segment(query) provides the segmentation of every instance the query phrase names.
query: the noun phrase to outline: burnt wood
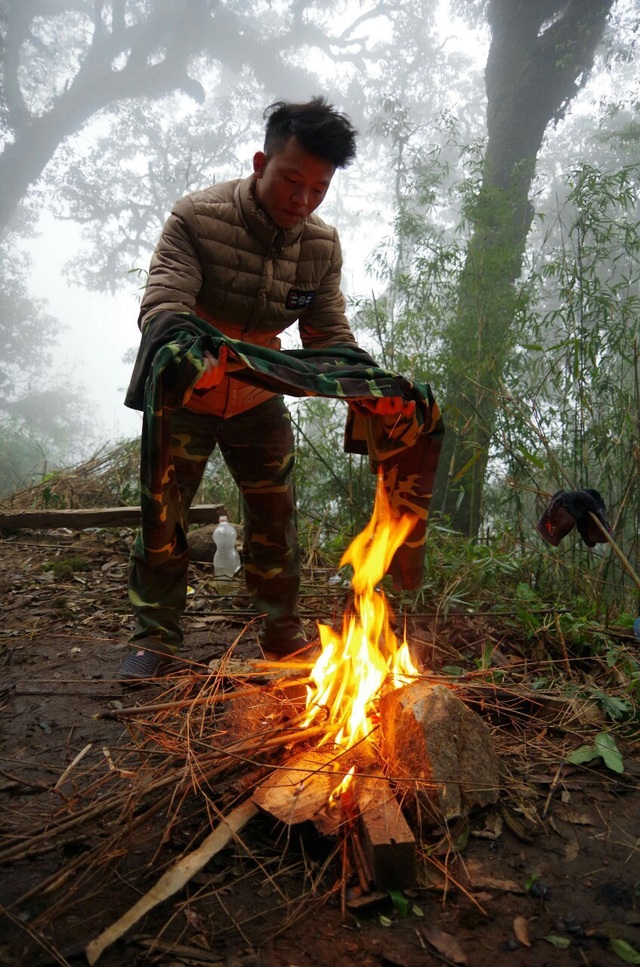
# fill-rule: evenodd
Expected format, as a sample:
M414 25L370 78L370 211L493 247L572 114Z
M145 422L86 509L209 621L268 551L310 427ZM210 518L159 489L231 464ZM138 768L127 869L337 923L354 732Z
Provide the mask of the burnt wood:
M360 825L362 844L375 887L379 890L402 890L416 885L416 845L415 838L403 814L399 803L386 783L382 780L377 780L366 806L361 806Z

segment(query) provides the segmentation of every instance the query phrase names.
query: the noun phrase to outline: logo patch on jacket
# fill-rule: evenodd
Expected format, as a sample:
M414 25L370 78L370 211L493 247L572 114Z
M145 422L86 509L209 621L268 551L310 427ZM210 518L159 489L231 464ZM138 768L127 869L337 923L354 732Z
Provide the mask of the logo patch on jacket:
M289 310L303 310L308 309L315 299L316 291L301 290L291 289L288 293L286 299L285 308Z

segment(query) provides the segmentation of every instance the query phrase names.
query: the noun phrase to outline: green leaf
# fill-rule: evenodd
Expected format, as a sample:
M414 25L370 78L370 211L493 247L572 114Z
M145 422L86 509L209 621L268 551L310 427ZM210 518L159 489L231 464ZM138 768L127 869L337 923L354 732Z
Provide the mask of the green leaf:
M620 774L624 772L623 759L612 736L605 732L601 732L595 737L593 746L584 745L575 750L566 757L565 761L575 764L582 764L590 762L596 758L601 757L608 768Z
M596 689L593 694L598 704L611 720L618 721L626 718L633 712L633 706L628 700L609 695Z
M531 683L531 687L533 690L546 689L549 685L549 679L546 677L538 678Z
M583 764L591 761L601 755L596 750L594 746L587 745L583 745L565 757L565 761L574 764Z
M544 939L558 949L567 949L570 945L571 941L567 938L562 937L554 935L547 935Z
M545 465L544 461L532 453L528 450L521 444L516 444L517 448L523 456L540 469L544 469Z
M528 878L525 883L525 890L530 891L535 882L539 879L540 875L537 871L533 871Z
M624 773L624 767L623 758L612 736L605 732L601 732L595 738L594 745L599 755L601 755L608 768L618 773Z
M477 450L472 456L453 477L453 482L455 483L459 481L474 465L478 461L482 455L482 450Z
M455 665L446 665L448 666L443 666L442 670L444 674L457 677L463 676L465 674L465 670L463 667Z
M401 891L388 891L390 897L392 901L393 907L398 916L403 918L408 916L410 907L409 901Z
M484 642L482 650L482 655L480 661L480 667L483 671L490 667L495 648L492 642Z
M422 918L424 917L424 913L421 907L414 903L411 907L411 912L417 917Z
M610 944L613 951L620 959L626 963L634 965L640 965L640 954L629 944L625 941L617 938L612 937L610 940Z

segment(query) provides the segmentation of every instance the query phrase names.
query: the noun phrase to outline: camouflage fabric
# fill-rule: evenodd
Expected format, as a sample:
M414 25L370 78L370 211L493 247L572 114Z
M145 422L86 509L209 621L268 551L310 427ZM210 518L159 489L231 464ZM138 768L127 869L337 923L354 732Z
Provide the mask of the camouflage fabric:
M441 449L444 427L439 408L428 386L423 386L424 397L420 398L417 417L373 416L360 410L357 403L350 403L345 436L345 450L369 455L372 472L381 473L391 509L399 516L408 512L416 516L416 523L390 562L389 571L396 589L417 589L422 585L429 508Z
M132 554L131 600L140 622L133 641L150 638L173 651L182 639L176 623L185 607L187 546L186 535L186 507L190 488L183 480L186 451L201 475L206 459L203 451L214 446L217 436L205 446L186 441L182 455L175 434L185 418L183 407L206 368L202 357L206 350L218 357L223 346L230 361L229 376L292 396L327 396L351 401L399 398L416 403L414 414L404 417L378 417L353 411L349 421L346 448L369 452L373 469L382 469L393 508L418 513L418 522L406 544L397 552L392 569L397 586L418 587L421 579L428 507L443 429L440 414L429 387L377 367L365 352L355 347L334 347L324 350L273 351L229 338L195 315L178 313L159 313L145 328L125 404L143 410L141 469L142 526ZM267 623L285 621L288 608L295 624L297 592L294 557L280 564L279 602L264 597L264 575L268 573L271 548L260 564L255 564L259 541L251 538L247 550L247 581L258 606L267 616ZM261 414L274 400L220 423L229 425L246 418L252 430L248 450L262 438ZM252 513L248 502L260 503L254 482L244 480L242 460L232 472L242 492L246 515ZM272 515L273 482L267 481L260 522ZM252 463L260 471L260 462L250 454L245 467ZM287 456L277 449L273 451L276 464Z
M180 409L171 416L170 457L179 497L176 539L169 552L158 555L144 545L143 534L151 546L155 534L144 527L138 531L130 559L129 594L138 623L131 642L153 641L155 648L176 653L184 638L179 621L185 609L189 558L186 537L188 511L200 484L208 460L217 444L242 495L244 530L243 557L245 581L257 613L265 616L262 642L271 652L278 652L284 642L288 653L304 643L297 607L300 577L298 540L294 524L294 502L291 478L294 464L294 442L290 418L282 397L278 396L247 412L228 419Z

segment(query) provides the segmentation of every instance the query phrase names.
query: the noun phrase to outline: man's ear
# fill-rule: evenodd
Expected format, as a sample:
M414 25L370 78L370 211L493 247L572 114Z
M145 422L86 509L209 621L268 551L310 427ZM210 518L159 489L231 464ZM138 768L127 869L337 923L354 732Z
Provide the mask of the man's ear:
M267 160L266 154L262 151L258 151L254 154L253 161L253 170L255 174L260 178L264 172Z

